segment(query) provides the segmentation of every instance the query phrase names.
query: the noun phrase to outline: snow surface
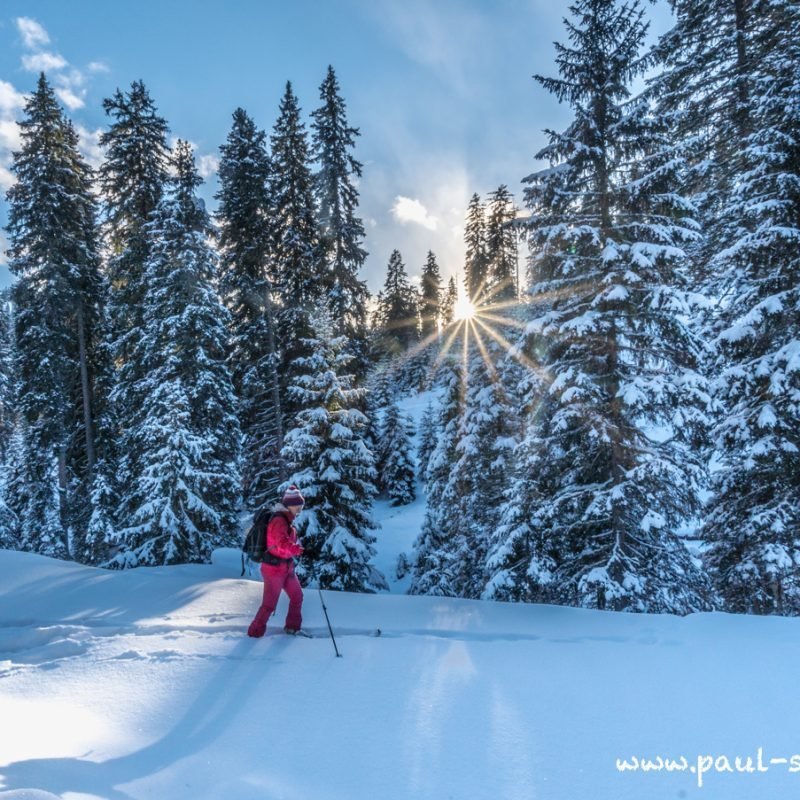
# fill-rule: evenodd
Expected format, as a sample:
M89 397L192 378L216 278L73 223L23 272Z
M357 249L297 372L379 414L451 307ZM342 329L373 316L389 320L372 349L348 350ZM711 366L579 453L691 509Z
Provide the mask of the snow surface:
M343 658L335 658L316 591L306 590L305 625L317 637L309 641L275 634L287 609L283 599L270 636L252 641L244 631L260 599L260 583L239 576L238 552L216 551L214 564L108 572L24 553L0 550L0 799L170 798L284 799L423 798L613 799L702 797L722 799L796 796L799 776L776 764L765 774L705 774L702 789L691 773L619 773L614 760L634 755L696 758L700 754L736 756L790 757L800 746L796 734L800 700L796 690L799 620L709 613L681 617L382 594L324 593Z
M770 758L791 758L800 748L795 729L800 710L795 673L800 657L800 620L705 613L680 617L405 596L411 577L395 577L399 554L411 555L426 509L420 480L416 502L400 508L377 502L376 565L389 579L391 594L323 593L343 658L335 658L317 590L306 589L304 625L316 638L296 639L279 634L287 607L284 596L265 639L249 640L245 630L261 599L259 573L241 578L238 551L216 550L213 563L112 572L0 549L0 800L183 800L326 800L397 799L622 800L780 798L797 796L800 775L789 772L791 764L769 764ZM768 772L726 773L710 768L699 788L697 772L619 772L616 759L685 757L695 771L698 757L724 757L757 768L759 747ZM433 393L423 393L400 402L417 424Z

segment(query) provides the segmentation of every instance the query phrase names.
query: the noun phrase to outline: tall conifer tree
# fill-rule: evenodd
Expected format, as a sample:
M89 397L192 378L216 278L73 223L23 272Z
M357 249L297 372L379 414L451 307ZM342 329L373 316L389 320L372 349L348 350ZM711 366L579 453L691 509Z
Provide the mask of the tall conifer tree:
M404 353L418 341L418 332L417 328L418 312L416 291L409 280L401 254L398 250L394 250L389 259L384 287L378 298L377 324L383 343L384 351L394 355Z
M429 250L422 274L420 292L421 300L420 304L421 334L423 340L427 341L437 334L442 323L442 279L435 255Z
M415 472L411 450L411 438L414 434L413 423L410 417L402 412L394 400L385 409L380 430L378 453L378 472L379 486L389 497L393 505L406 505L416 498L415 483Z
M489 195L486 224L486 254L488 277L487 301L493 304L497 303L505 304L517 298L517 234L512 225L515 215L513 196L504 184Z
M459 596L459 577L451 569L451 557L460 522L457 516L457 510L445 505L443 498L449 480L456 460L460 419L463 412L465 387L463 370L460 360L450 357L445 359L442 369L445 391L439 414L438 426L441 433L429 460L426 481L427 509L421 532L415 543L416 558L410 593L444 596Z
M680 164L683 191L696 205L705 234L690 250L697 279L712 293L718 294L721 290L715 256L733 244L735 223L724 211L742 168L746 139L753 128L751 110L755 97L755 72L762 56L754 41L760 20L770 4L752 0L675 0L672 4L675 22L673 28L661 37L653 53L660 67L651 81L649 95L655 101L658 115L667 122L673 162Z
M468 299L474 303L480 301L487 290L488 270L488 264L486 248L486 223L484 209L479 196L476 192L472 197L468 206L464 238L466 247L465 266L465 280Z
M125 491L121 516L127 523L120 536L121 552L114 560L113 566L132 566L207 561L214 547L230 544L238 538L237 510L239 494L238 460L240 435L235 397L226 363L226 343L229 318L216 293L217 261L208 241L211 225L203 203L196 196L199 179L189 144L178 142L174 161L176 174L173 191L160 202L147 229L151 244L147 266L144 317L145 330L134 355L147 371L136 393L144 399L132 437L140 454L141 476Z
M362 247L365 234L363 223L357 214L359 196L355 181L362 176L362 165L353 155L358 129L348 125L345 105L333 67L329 66L326 77L320 88L321 106L312 113L312 147L317 166L313 184L320 243L325 266L326 291L336 332L348 337L355 360L353 365L359 378L364 379L367 363L367 305L369 294L366 284L358 277L368 252Z
M226 142L221 148L217 217L219 223L220 291L231 316L231 341L229 361L234 386L240 402L240 424L244 435L243 488L245 503L251 509L259 508L276 495L279 484L287 477L279 455L283 442L283 430L281 390L278 368L279 356L275 326L275 312L270 264L271 250L269 236L271 209L269 199L270 164L265 144L265 135L242 108L233 113L233 124Z
M288 81L271 138L272 170L270 184L270 199L272 210L271 241L275 283L279 304L277 319L278 339L282 357L280 372L285 389L295 381L297 360L310 354L302 342L312 335L311 313L321 297L325 283L325 270L318 239L314 210L308 139L305 127L301 119L299 103ZM296 409L291 396L284 395L283 412L288 428L292 423Z
M108 313L112 355L116 368L110 411L117 434L113 437L118 451L118 467L108 476L114 486L127 487L137 480L140 472L135 444L130 438L137 427L135 422L145 398L135 393L145 377L144 366L132 355L137 351L144 328L145 271L151 253L146 225L162 197L168 174L169 150L167 144L168 125L158 111L143 81L134 81L128 92L117 91L102 104L112 123L99 140L105 151L105 159L99 170L99 181L103 197L108 256L106 267L109 284Z
M570 45L557 44L560 78L538 78L542 85L574 109L575 119L564 133L549 132L550 143L537 157L549 160L551 167L526 179L533 239L540 249L533 299L553 302L530 323L534 351L542 345L544 366L551 380L536 424L543 467L536 476L542 499L537 512L558 556L550 597L559 602L624 610L686 612L709 607L708 584L675 532L696 507L704 474L695 441L705 423L706 386L696 369L698 347L684 321L693 314L687 300L685 243L697 238L691 205L676 192L676 165L670 158L662 125L650 118L647 103L629 99L628 83L648 64L638 56L646 32L639 3L621 5L613 0L580 0L571 7L573 21L566 21Z
M455 276L451 276L448 282L447 288L442 303L441 313L443 326L446 326L453 322L456 304L458 300L458 293Z
M749 55L746 85L741 86L734 71L727 92L747 103L748 131L741 152L736 154L741 169L721 208L728 235L715 259L724 298L717 321L716 389L723 409L715 432L718 466L703 533L712 545L706 555L728 607L737 612L800 614L800 338L800 77L800 10L795 3L765 2L747 4L744 45Z
M97 339L102 329L103 294L96 240L96 207L91 185L92 173L79 152L77 133L65 118L43 73L27 104L21 126L22 147L14 158L13 169L18 181L9 191L10 269L17 279L14 285L16 364L18 409L25 424L25 471L27 506L22 518L24 546L54 555L68 555L70 537L81 537L95 457L95 414L100 345Z
M371 532L377 527L371 513L376 477L373 455L362 440L367 421L357 406L364 391L353 387L353 376L346 371L352 357L344 351L346 338L333 336L331 319L321 309L315 316L315 337L302 343L312 354L298 358L298 373L290 389L298 408L295 427L287 433L283 455L295 470L288 481L301 487L308 506L296 523L306 551L308 564L301 569L311 574L321 587L353 591L373 591L386 587L385 579L371 563L375 539Z

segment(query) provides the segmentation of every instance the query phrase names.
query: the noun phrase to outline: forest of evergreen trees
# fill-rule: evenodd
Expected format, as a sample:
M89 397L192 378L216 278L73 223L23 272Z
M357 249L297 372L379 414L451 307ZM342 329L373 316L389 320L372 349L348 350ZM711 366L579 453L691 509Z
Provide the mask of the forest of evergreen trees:
M169 126L141 81L105 100L104 162L95 174L81 156L77 134L43 74L25 106L7 229L14 282L2 307L0 334L0 545L115 568L207 561L213 548L239 543L241 516L273 502L288 481L302 486L309 508L297 521L309 558L301 567L324 587L373 592L387 585L375 567L373 501L381 494L398 506L413 501L418 476L426 484L427 512L409 566L415 593L676 613L717 608L749 613L800 614L800 8L787 0L674 0L674 27L648 49L644 4L635 0L575 0L556 57L557 74L535 79L572 111L572 121L535 156L544 166L523 180L522 210L505 184L465 208L465 263L446 283L432 251L413 282L399 249L390 254L384 287L373 299L360 275L367 255L357 187L363 169L336 75L330 67L307 124L289 82L269 135L240 107L221 151L216 212L210 216L198 194L200 181L189 144L168 145ZM421 418L418 453L411 454L412 424L397 405L397 394L434 387L442 398ZM530 251L520 267L520 239Z

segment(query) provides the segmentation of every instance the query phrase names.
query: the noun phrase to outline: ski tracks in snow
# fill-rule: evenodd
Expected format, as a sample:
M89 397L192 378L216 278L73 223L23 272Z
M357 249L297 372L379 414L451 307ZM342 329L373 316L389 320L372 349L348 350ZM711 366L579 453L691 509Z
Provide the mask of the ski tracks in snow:
M202 659L262 659L264 650L255 646L250 651L233 653L230 645L245 638L249 617L239 614L213 614L204 616L180 617L170 615L141 621L134 624L110 624L103 618L56 622L21 620L0 627L0 679L22 670L35 668L52 669L64 660L87 656L96 662L133 660L156 662ZM370 628L334 626L335 638L359 637L381 639L401 639L416 638L468 643L542 641L563 644L579 644L590 641L622 644L632 642L642 645L674 645L679 643L653 637L595 636L555 637L523 632L483 632L429 627ZM327 627L306 627L316 642L330 639ZM285 635L273 622L264 638L268 641Z

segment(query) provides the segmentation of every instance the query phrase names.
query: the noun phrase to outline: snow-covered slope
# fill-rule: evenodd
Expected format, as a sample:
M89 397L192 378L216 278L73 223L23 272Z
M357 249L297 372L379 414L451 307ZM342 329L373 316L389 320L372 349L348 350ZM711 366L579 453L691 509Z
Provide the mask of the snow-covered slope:
M546 800L672 798L785 798L796 796L800 779L787 764L768 765L770 758L790 758L800 747L796 734L800 703L796 689L800 620L705 614L683 618L403 596L324 593L343 657L335 658L316 591L306 592L306 624L318 637L309 641L275 634L251 641L244 629L261 596L257 581L240 578L236 552L217 551L214 565L173 567L112 573L16 552L0 551L0 798L129 799L317 800L367 798L542 798ZM685 773L619 773L614 759L636 755L686 757L692 765L700 754L757 759L759 746L768 772L740 774L707 773L699 790L696 775ZM380 626L380 639L368 634Z
M387 579L391 593L406 593L411 583L410 572L398 578L397 571L399 557L404 554L410 558L413 554L413 546L422 528L426 507L424 488L424 482L417 473L416 488L416 498L412 503L402 506L393 507L388 499L379 499L374 505L374 516L381 526L376 533L377 542L376 546L377 554L374 560L375 565ZM441 390L433 390L406 396L399 401L400 409L411 417L417 432L413 438L413 455L415 463L419 440L418 433L421 419L429 402L436 407L440 400Z

